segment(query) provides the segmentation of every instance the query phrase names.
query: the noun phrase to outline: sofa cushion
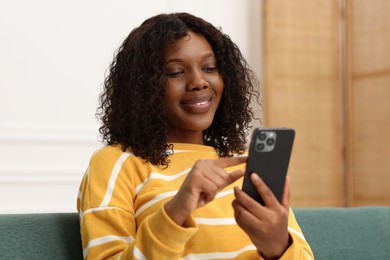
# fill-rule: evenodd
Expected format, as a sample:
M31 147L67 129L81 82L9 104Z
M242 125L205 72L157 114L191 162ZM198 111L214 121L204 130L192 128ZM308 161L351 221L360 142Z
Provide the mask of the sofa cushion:
M308 242L311 246L316 260L317 259L390 259L390 207L358 207L354 208L316 208L294 209L295 214L298 221Z

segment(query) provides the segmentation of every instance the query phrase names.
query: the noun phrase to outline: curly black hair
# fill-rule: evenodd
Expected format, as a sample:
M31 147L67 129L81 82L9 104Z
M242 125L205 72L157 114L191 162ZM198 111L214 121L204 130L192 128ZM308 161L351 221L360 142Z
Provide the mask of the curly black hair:
M146 20L131 32L117 51L104 82L104 87L99 99L99 106L96 113L97 117L103 122L99 130L104 142L109 145L120 144L125 152L129 147L134 154L156 165L169 165L168 154L173 150L173 145L166 142L168 127L168 116L165 104L166 97L165 88L167 81L167 73L165 64L164 53L167 46L186 36L191 31L204 37L210 44L214 52L218 69L224 84L224 89L220 104L210 127L204 131L204 144L215 147L221 157L230 156L243 153L246 148L246 138L250 123L254 116L250 104L253 97L260 98L257 89L258 83L254 74L243 57L237 45L232 42L230 38L219 29L202 19L187 13L172 13L156 15Z

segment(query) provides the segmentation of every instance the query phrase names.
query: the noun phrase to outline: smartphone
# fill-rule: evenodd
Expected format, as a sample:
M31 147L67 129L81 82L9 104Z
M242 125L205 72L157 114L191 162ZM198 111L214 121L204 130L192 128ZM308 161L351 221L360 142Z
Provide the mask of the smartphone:
M265 204L250 179L250 174L255 173L259 175L280 202L283 192L287 172L293 145L295 134L294 129L288 128L257 128L253 131L249 148L249 152L242 190L254 199L263 205Z

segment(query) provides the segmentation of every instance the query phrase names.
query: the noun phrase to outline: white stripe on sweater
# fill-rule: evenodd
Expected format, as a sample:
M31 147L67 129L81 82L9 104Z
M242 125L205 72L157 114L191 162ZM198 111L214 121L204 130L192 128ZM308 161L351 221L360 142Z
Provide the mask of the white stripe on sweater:
M107 207L103 207L91 208L85 211L81 211L81 209L79 214L80 218L83 218L85 214L106 210L111 210L113 209L118 210L122 210L121 208L113 206L105 206Z
M133 256L137 257L136 258L136 259L141 260L145 260L147 259L145 255L137 248L139 247L134 246L133 251Z
M231 189L221 192L218 193L215 198L221 198L221 197L229 195L234 193L233 189Z
M184 260L201 259L229 259L234 258L247 251L250 251L257 250L255 246L253 245L249 245L239 250L231 252L220 252L204 253L194 254L190 254L180 259Z
M109 243L113 241L122 241L128 243L132 242L135 239L131 236L121 236L109 235L107 236L106 236L94 239L89 241L88 245L84 248L83 253L84 259L88 255L89 249L95 246L98 246L104 244Z
M306 240L303 234L296 230L290 227L288 227L288 230L292 233L293 233L305 241L306 241Z
M235 225L237 224L235 219L233 218L194 218L194 219L197 224L204 225Z
M300 232L290 227L288 227L288 230L292 233L293 233L305 241L306 241L306 240L303 234ZM312 258L308 252L306 251L304 251L306 256L308 257L306 258L311 260Z
M168 198L174 196L177 192L177 190L176 190L174 191L173 191L162 193L158 195L151 200L146 203L138 209L136 211L134 217L138 217L141 213L154 204L166 198Z
M156 172L152 172L148 178L141 184L137 186L135 190L135 192L136 196L148 182L152 179L158 179L166 181L172 181L186 174L191 171L191 168L182 171L179 173L171 176L162 174Z
M104 207L108 205L111 199L113 191L115 186L116 180L121 169L123 164L128 157L132 155L131 153L123 153L116 162L112 171L110 177L107 187L105 195L100 205L100 207Z

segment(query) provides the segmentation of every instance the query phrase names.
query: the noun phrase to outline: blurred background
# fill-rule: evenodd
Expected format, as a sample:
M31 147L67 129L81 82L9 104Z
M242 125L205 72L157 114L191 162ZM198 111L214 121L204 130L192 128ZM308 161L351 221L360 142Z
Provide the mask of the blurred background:
M264 126L287 126L295 128L297 134L289 170L292 183L291 207L346 207L368 205L390 205L390 48L390 23L385 19L390 10L390 2L386 0L365 1L361 0L207 0L189 1L172 0L116 1L89 0L79 1L20 0L10 1L0 0L0 213L47 212L75 212L79 184L93 152L101 147L95 111L105 74L116 50L132 29L151 16L159 13L183 11L192 13L209 21L229 35L238 46L261 82L263 108L256 108Z

